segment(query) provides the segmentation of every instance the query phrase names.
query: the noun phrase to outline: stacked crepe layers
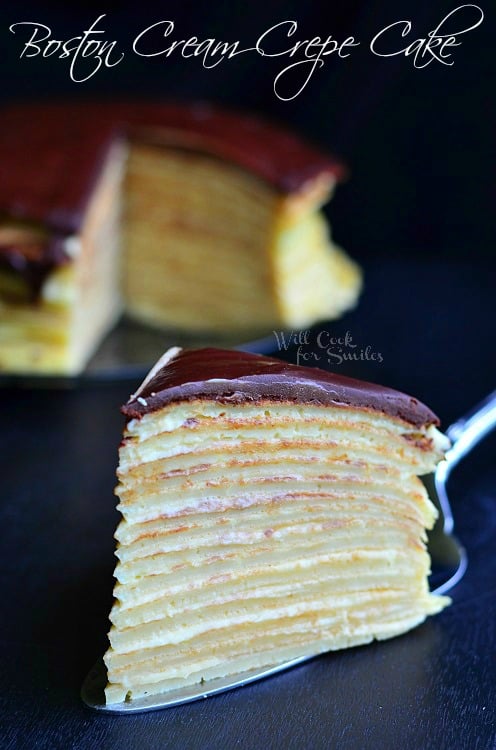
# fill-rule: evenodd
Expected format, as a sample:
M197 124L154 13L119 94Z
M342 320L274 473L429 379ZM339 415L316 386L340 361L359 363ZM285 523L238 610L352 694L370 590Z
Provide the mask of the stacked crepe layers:
M321 319L336 317L355 304L361 285L359 268L330 241L326 219L318 209L328 198L334 182L332 177L316 180L298 195L283 195L256 176L225 161L208 155L151 145L133 143L131 149L126 184L125 262L125 289L127 309L134 317L152 324L194 330L216 331L235 330L255 333L274 326L304 326Z
M448 599L429 594L427 582L430 561L425 545L425 529L431 528L437 515L418 476L432 471L448 445L434 425L419 426L370 408L289 403L271 399L224 404L204 397L172 402L128 422L120 452L118 495L123 518L117 530L116 601L111 613L110 647L105 658L108 671L107 703L116 703L199 683L206 689L216 686L214 679L304 656L387 638L403 633L446 606Z
M64 263L55 262L51 268L40 276L40 287L35 296L25 275L16 273L0 263L0 370L17 373L32 372L40 374L64 373L75 374L83 368L99 342L116 321L122 310L120 288L119 255L120 251L119 230L121 215L120 185L122 180L125 156L122 144L115 144L111 150L86 212L80 233L66 237L63 242ZM45 247L51 240L48 230L38 224L5 218L0 223L0 261L3 248L15 247L18 251L18 262L22 270L24 266L23 258L32 258L36 264Z

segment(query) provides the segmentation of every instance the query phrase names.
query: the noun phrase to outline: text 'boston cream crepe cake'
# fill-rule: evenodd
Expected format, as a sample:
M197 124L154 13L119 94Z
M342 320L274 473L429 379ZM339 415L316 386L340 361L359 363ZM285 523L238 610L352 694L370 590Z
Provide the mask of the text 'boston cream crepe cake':
M433 526L436 513L418 476L432 471L448 446L434 414L416 399L390 389L256 355L218 349L184 350L176 348L166 353L122 410L128 419L120 452L118 496L123 517L117 531L116 601L111 613L110 647L104 659L108 669L107 703L114 703L200 683L208 691L219 677L401 634L445 607L449 600L429 593L427 579L430 561L425 545L425 529Z
M360 274L356 265L330 240L328 224L320 210L344 172L342 165L287 131L252 116L230 113L209 105L150 104L139 102L10 106L0 111L0 372L74 373L80 370L123 310L141 322L195 333L253 335L280 327L304 327L318 320L336 317L355 303L360 287Z

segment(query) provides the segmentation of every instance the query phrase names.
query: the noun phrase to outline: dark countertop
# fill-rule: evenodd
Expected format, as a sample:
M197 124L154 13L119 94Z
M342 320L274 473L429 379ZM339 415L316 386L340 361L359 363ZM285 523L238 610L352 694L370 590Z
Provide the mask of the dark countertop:
M496 467L494 461L495 435L489 438L454 472L450 486L458 534L469 553L468 573L452 593L453 606L415 630L396 639L325 656L257 684L179 708L128 717L98 715L83 706L78 695L84 675L106 648L107 617L111 602L114 541L112 537L118 518L112 493L122 421L118 408L135 386L136 382L86 383L75 389L5 389L0 392L2 427L0 438L0 530L2 610L0 637L2 660L0 696L0 733L2 748L78 749L197 748L216 750L238 748L455 748L495 748L496 669L494 664L496 605ZM447 425L496 387L496 355L494 345L494 260L400 260L377 260L367 268L367 288L359 308L329 329L335 336L350 330L358 350L381 352L383 362L364 359L334 366L338 372L367 378L409 391L429 404ZM324 355L315 343L319 327L311 332L307 352ZM295 361L295 346L282 356Z

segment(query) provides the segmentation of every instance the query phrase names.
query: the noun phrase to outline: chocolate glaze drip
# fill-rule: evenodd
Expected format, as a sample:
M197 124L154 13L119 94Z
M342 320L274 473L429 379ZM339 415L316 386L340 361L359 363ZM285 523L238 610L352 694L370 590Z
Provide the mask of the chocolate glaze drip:
M55 235L44 241L38 241L19 243L0 244L0 267L12 272L23 279L29 301L34 302L38 298L45 280L54 269L63 265L68 262L69 258L65 250L65 238Z
M376 411L401 419L415 426L440 425L437 416L418 400L396 390L335 374L316 368L303 367L289 364L277 359L237 351L206 348L195 350L182 350L153 375L121 409L128 419L139 418L173 402L196 399L205 399L237 404L267 400L292 402L306 404L347 406Z

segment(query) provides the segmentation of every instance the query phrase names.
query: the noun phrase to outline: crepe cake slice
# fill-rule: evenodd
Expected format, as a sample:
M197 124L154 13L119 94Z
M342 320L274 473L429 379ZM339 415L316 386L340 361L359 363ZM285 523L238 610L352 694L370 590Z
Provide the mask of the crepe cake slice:
M115 603L111 612L110 646L104 659L108 670L107 703L116 703L200 683L206 690L214 686L216 678L401 634L443 609L450 600L429 593L427 579L430 564L425 533L437 515L418 476L433 471L449 443L437 429L438 419L424 404L400 392L315 369L296 366L263 356L218 349L182 350L176 347L165 354L122 410L128 420L120 450L117 491L122 519L117 530Z

